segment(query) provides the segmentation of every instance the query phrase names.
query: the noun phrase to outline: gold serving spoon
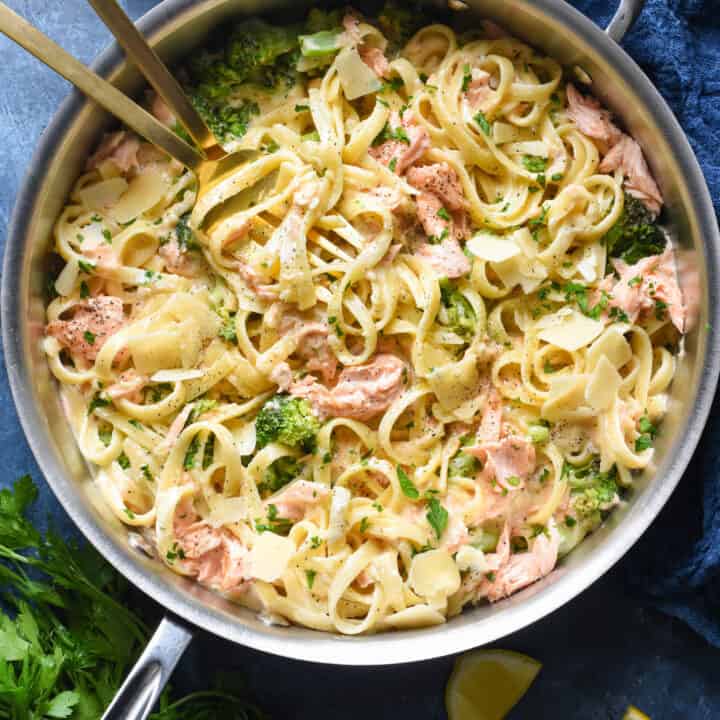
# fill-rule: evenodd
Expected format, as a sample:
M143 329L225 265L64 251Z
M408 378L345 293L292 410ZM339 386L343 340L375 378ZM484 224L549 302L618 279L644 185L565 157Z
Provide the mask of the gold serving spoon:
M248 151L228 153L220 146L177 82L137 29L114 0L90 0L92 5L136 65L166 103L177 119L186 129L197 145L192 147L170 129L108 82L86 67L31 24L0 2L0 31L66 79L134 131L184 165L198 177L198 198L208 189L212 179L231 166L247 161Z

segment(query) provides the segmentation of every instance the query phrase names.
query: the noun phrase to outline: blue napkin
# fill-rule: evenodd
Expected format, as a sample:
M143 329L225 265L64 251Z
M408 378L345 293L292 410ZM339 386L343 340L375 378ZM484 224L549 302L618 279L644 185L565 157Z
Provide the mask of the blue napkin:
M720 646L720 453L717 448L720 435L720 398L716 396L710 418L697 452L677 490L660 516L623 562L629 584L647 597L656 607L686 622L715 646ZM716 211L720 214L720 34L720 2L716 0L650 0L622 45L644 70L670 105L687 135L704 171ZM605 0L576 0L571 4L598 22L606 21L611 13Z

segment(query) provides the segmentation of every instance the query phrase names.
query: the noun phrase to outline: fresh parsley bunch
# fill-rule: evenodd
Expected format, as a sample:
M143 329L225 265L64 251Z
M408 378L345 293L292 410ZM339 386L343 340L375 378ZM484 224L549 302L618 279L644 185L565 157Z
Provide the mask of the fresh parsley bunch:
M148 629L133 609L128 584L93 548L68 543L53 532L40 533L24 515L37 496L37 489L28 475L14 483L13 490L0 490L0 720L39 720L43 718L68 718L72 720L98 720L149 638ZM208 720L221 717L227 720L261 720L265 716L255 707L231 692L210 689L175 701L165 692L153 720Z

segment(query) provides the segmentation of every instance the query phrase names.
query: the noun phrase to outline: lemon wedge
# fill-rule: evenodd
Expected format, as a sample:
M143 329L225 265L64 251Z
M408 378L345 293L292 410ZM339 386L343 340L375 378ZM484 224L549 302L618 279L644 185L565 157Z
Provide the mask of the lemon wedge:
M623 717L623 720L650 720L649 716L644 713L636 708L636 707L631 705L627 709Z
M502 720L529 688L542 666L539 661L517 652L495 649L475 651L462 656L456 660L454 668L446 687L445 700L449 720Z

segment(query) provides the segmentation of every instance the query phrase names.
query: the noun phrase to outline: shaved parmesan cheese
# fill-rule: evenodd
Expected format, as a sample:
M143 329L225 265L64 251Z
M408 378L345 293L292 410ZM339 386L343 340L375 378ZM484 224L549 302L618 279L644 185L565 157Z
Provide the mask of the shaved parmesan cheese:
M420 596L434 600L447 597L455 593L460 587L461 581L460 572L452 557L446 550L436 549L415 555L412 561L408 577L411 588Z
M214 527L221 527L227 524L239 522L246 519L248 514L246 500L242 497L236 497L230 498L220 497L214 501L210 512L207 518L208 523Z
M121 196L128 189L128 184L126 180L117 176L108 180L85 186L77 192L82 204L92 210L97 210L106 211L110 206L115 206Z
M107 211L118 223L125 223L139 216L159 203L169 188L169 184L165 176L160 170L150 167L133 179L126 191Z
M582 412L577 412L585 398L585 388L587 379L587 375L564 374L552 379L548 396L541 410L542 417L552 421L590 415L592 412L590 408L585 407Z
M632 359L632 350L624 335L627 327L615 325L607 328L603 334L592 344L587 353L587 366L589 370L593 369L601 358L605 357L615 368L619 369Z
M264 532L256 537L249 555L251 573L254 578L267 582L273 582L282 576L296 551L295 545L291 539L269 532Z
M514 125L500 121L495 121L492 126L493 132L493 139L496 144L502 144L518 140L521 136L520 128Z
M67 297L72 293L79 273L79 266L77 258L71 258L67 263L59 275L55 282L55 289L59 295Z
M483 552L480 550L469 545L464 545L457 552L455 559L458 569L462 572L469 571L473 573L482 573L487 572L490 568Z
M167 329L147 333L143 335L131 336L128 342L128 348L132 356L135 369L141 374L151 376L155 373L168 368L179 368L181 364L181 348L183 341L181 334L176 328L171 327Z
M466 402L476 397L480 380L477 365L477 355L471 351L466 353L463 359L459 362L452 362L436 368L427 377L428 382L436 396L442 409L447 412L451 412Z
M506 287L513 287L519 284L525 293L533 293L547 276L547 270L543 264L537 260L528 257L524 255L519 255L503 262L494 265L493 268Z
M541 329L537 336L544 341L569 352L573 352L593 341L604 330L604 324L600 321L588 317L572 309L564 308L557 312L542 319L535 326Z
M520 249L513 240L506 238L487 232L479 232L467 241L466 246L472 254L481 259L491 262L503 262L520 254Z
M169 370L161 370L155 373L150 377L151 381L159 383L170 382L176 382L201 378L205 374L203 370L197 369L173 369Z
M446 621L446 618L436 610L425 604L419 604L394 613L388 616L385 621L389 626L399 629L407 629L425 627L442 624Z
M605 356L601 356L596 366L594 371L591 375L585 390L585 398L592 407L600 411L609 409L613 404L615 400L622 381L621 377L613 365Z
M335 486L332 490L329 525L328 536L328 543L332 544L343 540L348 529L347 510L352 496L350 492L347 488L340 486Z
M346 47L338 54L335 63L339 79L347 100L353 100L379 90L382 85L376 74L362 60L356 48Z

